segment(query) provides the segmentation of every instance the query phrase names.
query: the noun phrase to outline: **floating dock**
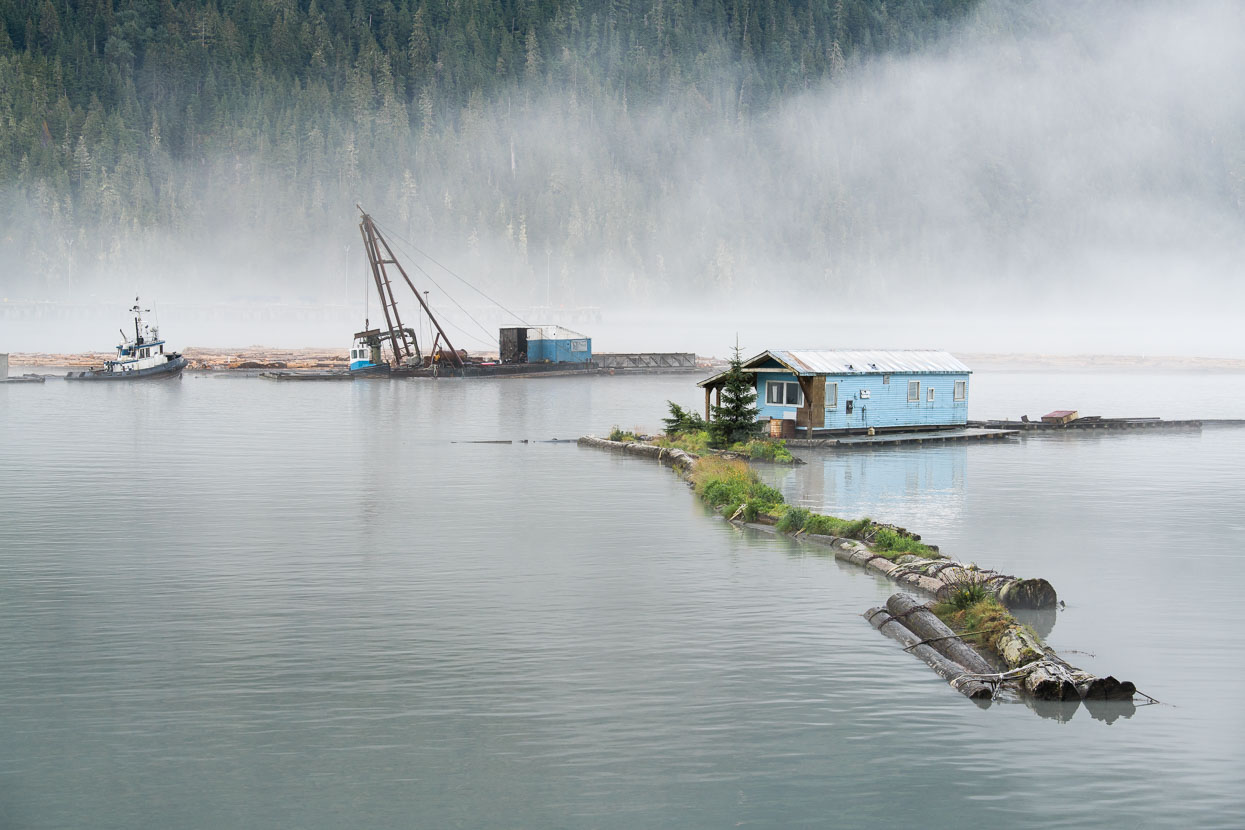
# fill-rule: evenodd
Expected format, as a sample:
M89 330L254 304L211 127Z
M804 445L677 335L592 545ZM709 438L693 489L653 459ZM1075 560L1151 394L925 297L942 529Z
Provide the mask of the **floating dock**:
M16 384L17 383L43 383L45 379L41 376L32 374L26 374L16 377L9 377L9 355L6 353L0 353L0 383Z
M1200 420L1166 420L1156 417L1130 418L1105 418L1097 416L1086 416L1063 422L995 420L977 421L969 421L968 426L973 428L1002 429L1017 431L1123 430L1152 429L1200 429L1204 422Z
M597 353L592 357L599 369L612 373L655 374L694 372L705 367L698 366L696 353Z
M1020 430L991 428L969 427L960 429L948 429L907 432L879 433L871 436L866 434L845 435L833 438L817 438L809 439L791 438L785 440L789 448L843 448L847 449L893 445L997 440L1010 438L1019 434Z

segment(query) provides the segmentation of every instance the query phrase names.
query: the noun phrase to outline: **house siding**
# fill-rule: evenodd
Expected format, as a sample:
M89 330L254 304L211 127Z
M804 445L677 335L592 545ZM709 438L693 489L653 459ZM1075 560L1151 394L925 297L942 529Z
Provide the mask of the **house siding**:
M828 393L825 429L855 429L930 426L966 425L968 402L971 392L968 374L913 374L890 374L888 383L884 383L882 374L825 376L824 381L839 384L837 406L831 407ZM956 381L966 381L966 400L954 401L954 386ZM920 382L919 401L908 401L908 386L910 381ZM928 391L934 389L934 401L928 401ZM846 412L849 399L852 403L852 414Z
M855 430L931 426L961 426L967 423L968 399L972 396L968 373L918 373L889 375L889 383L884 383L882 374L829 375L815 377L814 383L838 383L837 400L832 404L831 394L827 390L824 430ZM760 420L795 418L796 406L767 404L767 386L771 383L797 382L797 376L789 372L763 372L756 375L757 404ZM919 400L911 402L907 400L909 380L920 382ZM956 381L964 381L966 385L966 400L954 401L954 388ZM927 400L929 388L934 388L934 401ZM852 403L852 413L846 412L849 399ZM778 368L777 363L767 364L766 368Z

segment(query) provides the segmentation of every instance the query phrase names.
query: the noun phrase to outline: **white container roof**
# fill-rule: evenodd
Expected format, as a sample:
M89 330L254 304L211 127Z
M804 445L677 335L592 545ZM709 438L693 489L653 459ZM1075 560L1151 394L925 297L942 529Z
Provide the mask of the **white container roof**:
M561 326L555 325L541 325L528 327L528 340L554 340L587 339L587 335L578 333Z

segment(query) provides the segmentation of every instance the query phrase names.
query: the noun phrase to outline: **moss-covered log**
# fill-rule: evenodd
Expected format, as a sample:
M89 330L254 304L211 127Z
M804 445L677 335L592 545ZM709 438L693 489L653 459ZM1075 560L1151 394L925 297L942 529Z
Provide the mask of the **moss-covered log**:
M996 649L1010 670L1036 664L1034 670L1027 674L1022 683L1027 693L1039 699L1054 700L1088 699L1095 700L1120 700L1131 699L1136 691L1134 684L1128 681L1120 681L1112 676L1100 677L1069 664L1030 630L1018 624L1004 631L997 640Z
M970 676L973 672L950 659L927 643L922 643L922 638L897 619L885 608L871 608L864 615L871 625L899 642L909 651L928 665L953 688L971 699L990 699L993 695L993 687Z
M689 472L699 457L697 455L673 448L666 448L644 443L615 441L589 436L578 438L577 444L587 446L621 452L651 459L670 466L684 473Z

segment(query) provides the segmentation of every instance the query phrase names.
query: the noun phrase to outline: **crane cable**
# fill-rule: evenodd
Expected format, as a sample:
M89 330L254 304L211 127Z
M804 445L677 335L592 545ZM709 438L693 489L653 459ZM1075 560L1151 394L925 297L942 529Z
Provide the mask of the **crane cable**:
M447 318L443 322L447 325L454 328L464 336L467 337L476 343L490 349L495 345L491 339L482 339L477 335L462 328ZM450 295L422 268L416 262L411 262L412 266L419 270L422 273L457 306L483 330L491 338L487 329L486 329L459 305L455 299ZM365 290L365 305L371 292ZM410 252L403 249L406 254L410 257ZM428 335L431 337L431 330ZM402 247L399 243L398 247Z
M391 231L387 232L395 238L395 245L411 258L410 265L422 274L466 316L482 330L487 338L492 338L492 333L478 321L423 268L411 256L411 252L402 245L403 240ZM494 345L491 339L482 340L477 336L455 324L447 318L445 322L455 328L464 335L490 348ZM381 230L387 230L383 226Z
M373 222L380 227L387 234L404 243L416 252L423 256L487 300L528 327L533 327L531 324L496 300L477 288L447 266L443 264L389 227L377 221L373 218ZM421 272L425 273L421 267Z

